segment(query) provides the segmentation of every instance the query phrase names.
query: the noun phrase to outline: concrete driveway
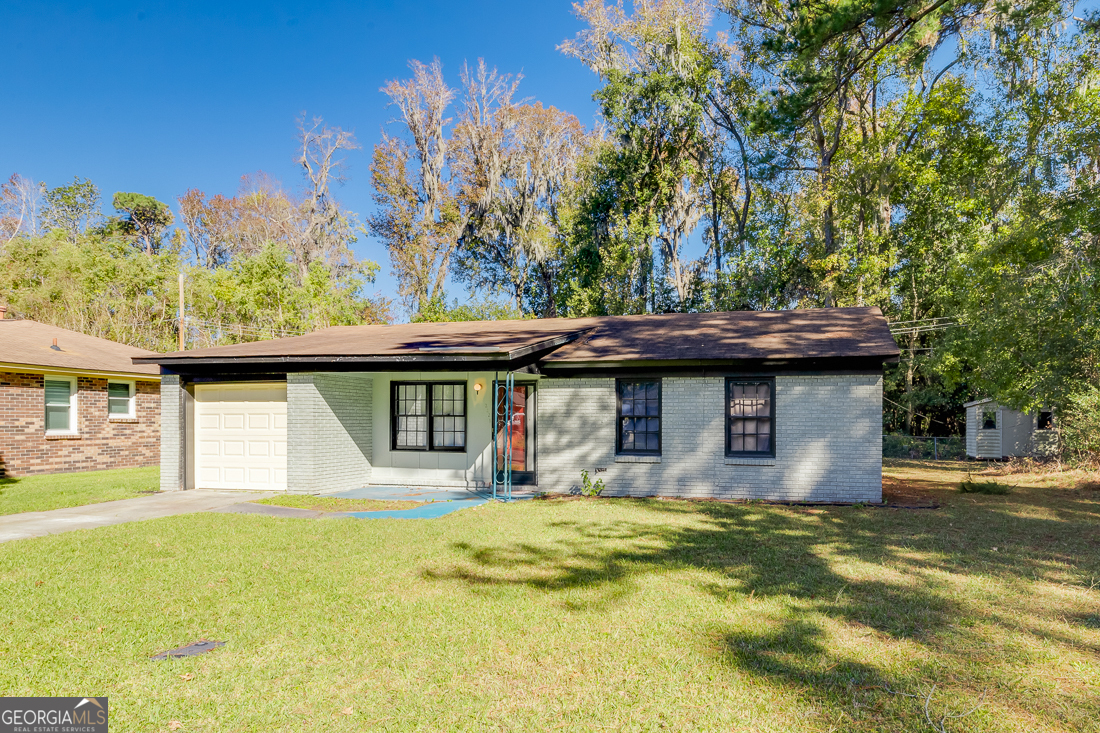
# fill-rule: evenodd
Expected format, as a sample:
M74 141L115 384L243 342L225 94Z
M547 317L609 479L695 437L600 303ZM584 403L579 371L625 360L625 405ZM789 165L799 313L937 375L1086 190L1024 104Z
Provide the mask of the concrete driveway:
M210 511L265 495L269 492L190 490L163 493L142 497L41 512L31 512L4 516L0 516L0 542L37 537L80 529L88 529L128 522L182 514Z

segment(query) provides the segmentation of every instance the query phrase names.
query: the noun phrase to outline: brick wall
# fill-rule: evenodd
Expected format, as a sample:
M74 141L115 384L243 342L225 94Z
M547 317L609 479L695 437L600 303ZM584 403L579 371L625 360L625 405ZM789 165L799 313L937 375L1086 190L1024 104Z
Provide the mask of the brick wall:
M881 502L881 410L882 378L878 375L776 377L776 458L726 458L724 436L724 378L663 378L662 383L662 456L615 456L616 380L608 378L542 379L538 395L538 473L540 490L568 491L579 486L581 469L587 469L593 481L603 478L609 495L706 497L809 501Z
M156 465L160 458L160 387L156 381L135 381L135 419L108 419L107 378L81 376L77 378L78 400L78 436L47 436L45 430L44 377L41 373L0 372L0 475L16 476Z
M308 493L359 488L367 484L371 476L373 445L373 374L351 374L316 373L312 374L289 374L287 380L288 460L288 493Z
M187 445L184 401L186 394L178 375L163 375L160 383L161 397L160 417L163 428L161 435L160 450L160 491L176 491L191 487L185 486L185 449Z

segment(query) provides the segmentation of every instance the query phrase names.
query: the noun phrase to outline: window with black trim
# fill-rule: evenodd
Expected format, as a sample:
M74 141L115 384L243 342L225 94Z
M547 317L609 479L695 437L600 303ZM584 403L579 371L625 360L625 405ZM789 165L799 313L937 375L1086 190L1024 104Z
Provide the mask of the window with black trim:
M399 450L465 451L466 446L466 383L394 383L392 385L391 404L392 449Z
M775 457L775 424L774 379L756 379L750 380L727 378L726 383L727 424L726 429L726 455L733 456Z
M1042 430L1053 430L1053 413L1049 411L1041 411L1038 416L1037 423L1037 429Z
M617 379L617 453L625 454L659 455L661 451L661 380L650 380Z

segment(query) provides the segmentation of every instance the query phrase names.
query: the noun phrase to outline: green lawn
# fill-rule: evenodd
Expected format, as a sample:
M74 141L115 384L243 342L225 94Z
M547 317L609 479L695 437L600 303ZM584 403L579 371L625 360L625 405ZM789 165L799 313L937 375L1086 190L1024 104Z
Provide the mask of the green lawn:
M232 514L197 514L0 544L0 695L110 695L113 730L167 731L174 720L182 731L547 730L930 731L946 712L978 711L945 724L948 731L1095 731L1100 712L1100 494L999 478L1018 487L1006 497L958 493L959 471L904 464L892 470L890 491L940 501L941 509L798 508L705 502L562 499L486 505L433 520L296 520ZM200 638L226 640L227 646L197 658L152 663L149 655Z
M46 475L38 475L16 478L0 478L0 515L65 508L135 497L159 492L159 467L151 467Z

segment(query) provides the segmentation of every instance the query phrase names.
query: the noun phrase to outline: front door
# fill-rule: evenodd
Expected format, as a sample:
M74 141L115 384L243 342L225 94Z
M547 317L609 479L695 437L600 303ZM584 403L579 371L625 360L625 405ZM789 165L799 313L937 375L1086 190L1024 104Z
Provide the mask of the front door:
M515 486L536 484L534 448L535 444L534 427L534 384L515 384L512 392L513 410L511 426L512 449L511 454L512 482ZM498 473L498 481L503 481L503 468L505 464L505 406L503 405L506 386L498 383L497 392L498 413L497 418L497 464L501 469Z

